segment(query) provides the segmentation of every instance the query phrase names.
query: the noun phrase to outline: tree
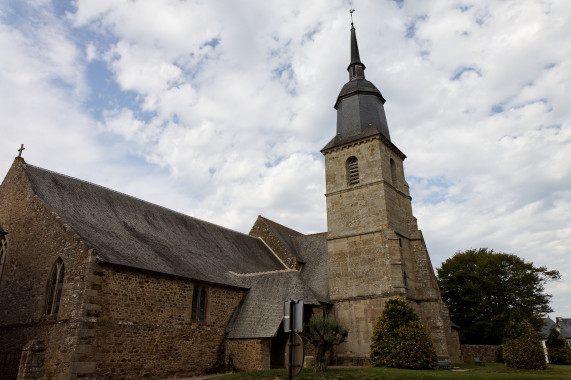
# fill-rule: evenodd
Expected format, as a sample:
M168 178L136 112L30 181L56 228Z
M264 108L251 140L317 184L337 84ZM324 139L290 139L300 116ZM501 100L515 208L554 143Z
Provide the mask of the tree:
M527 320L520 322L511 322L510 334L503 345L503 356L506 366L521 369L546 369L546 365L545 356L537 332Z
M346 339L348 335L348 330L343 327L337 319L326 316L316 314L311 317L309 322L305 329L304 338L312 344L315 348L315 362L313 368L314 372L326 370L326 363L325 358L327 353L336 345L343 343Z
M469 344L501 344L503 339L502 333L511 317L516 315L529 321L537 331L543 326L542 316L552 311L549 303L551 296L544 293L544 284L549 281L560 279L560 273L555 270L548 270L544 267L537 267L513 254L497 253L486 248L479 248L457 253L452 257L443 262L441 267L437 269L438 282L443 300L448 306L451 318L460 328L461 342Z
M546 346L550 364L571 364L571 349L568 344L566 340L557 329L553 327L550 330L550 332L546 341Z
M371 361L372 365L416 369L435 369L437 364L437 357L431 337L412 308L403 300L403 299L395 298L387 302L376 323L371 341Z

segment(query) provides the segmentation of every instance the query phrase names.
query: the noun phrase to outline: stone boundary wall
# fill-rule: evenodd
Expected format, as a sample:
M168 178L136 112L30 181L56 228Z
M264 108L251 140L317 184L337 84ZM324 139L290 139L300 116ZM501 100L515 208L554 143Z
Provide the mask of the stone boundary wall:
M496 362L495 351L498 346L496 345L472 345L462 344L461 347L462 358L463 362L473 362L475 357L479 358L482 362Z

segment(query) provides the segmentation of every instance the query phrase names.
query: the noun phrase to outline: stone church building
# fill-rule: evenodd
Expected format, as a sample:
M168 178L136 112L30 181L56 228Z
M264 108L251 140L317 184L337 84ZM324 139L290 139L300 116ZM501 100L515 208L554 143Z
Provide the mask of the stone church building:
M328 312L349 329L348 341L336 349L336 363L357 364L367 363L373 326L386 301L395 296L403 297L413 306L430 332L440 360L460 361L460 345L441 297L425 243L412 213L410 192L403 171L404 155L391 140L380 91L364 77L365 66L360 60L355 31L352 25L349 76L336 101L337 125L336 135L321 151L325 157L327 220L327 232L306 235L259 216L248 235L215 225L94 184L34 166L17 156L0 187L0 379L109 379L178 377L229 370L259 370L283 366L285 335L281 326L284 300L304 299L307 316L314 312Z

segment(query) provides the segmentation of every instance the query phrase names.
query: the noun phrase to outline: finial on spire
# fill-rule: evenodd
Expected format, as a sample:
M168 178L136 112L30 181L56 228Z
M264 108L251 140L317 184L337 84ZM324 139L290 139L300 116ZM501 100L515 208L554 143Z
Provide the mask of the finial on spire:
M21 157L23 149L24 150L25 150L24 145L25 144L21 144L21 146L19 150L18 148L19 153L18 157Z
M349 12L350 12L352 22L351 23L351 60L349 65L347 69L349 72L349 80L359 77L364 79L364 72L365 66L360 60L359 51L356 36L356 32L353 23L352 15L355 9L351 8Z

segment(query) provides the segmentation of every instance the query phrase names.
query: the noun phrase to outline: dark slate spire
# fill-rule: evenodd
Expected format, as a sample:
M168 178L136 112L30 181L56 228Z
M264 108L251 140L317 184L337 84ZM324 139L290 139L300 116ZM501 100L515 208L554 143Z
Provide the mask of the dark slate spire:
M360 60L358 45L356 37L355 29L352 21L351 23L351 61L347 69L350 75L349 78L350 81L353 77L360 76L364 79L364 72L365 66Z
M380 92L371 82L366 80L364 75L365 65L361 62L358 47L355 29L351 22L351 61L347 69L349 73L349 81L344 85L339 94L336 103L334 107L337 111L337 132L336 137L323 149L326 149L380 133L390 141L390 137L383 105L385 100Z

